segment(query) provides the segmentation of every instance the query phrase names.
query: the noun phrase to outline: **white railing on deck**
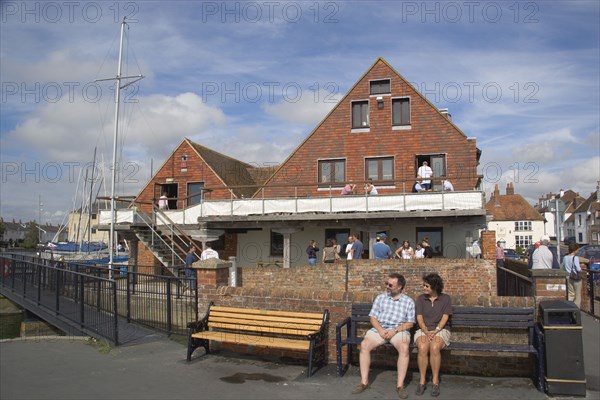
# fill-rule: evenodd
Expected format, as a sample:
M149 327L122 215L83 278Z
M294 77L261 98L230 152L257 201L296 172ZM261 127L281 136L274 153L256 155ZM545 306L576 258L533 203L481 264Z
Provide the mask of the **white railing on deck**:
M355 212L376 212L389 211L393 212L416 211L482 210L484 208L482 192L477 191L467 192L438 192L391 195L327 197L303 198L254 199L209 200L181 210L169 210L164 212L175 224L198 224L198 218L209 217L240 216L280 214ZM133 223L136 217L133 210L117 211L117 223ZM100 218L100 224L110 224L110 211L101 211Z

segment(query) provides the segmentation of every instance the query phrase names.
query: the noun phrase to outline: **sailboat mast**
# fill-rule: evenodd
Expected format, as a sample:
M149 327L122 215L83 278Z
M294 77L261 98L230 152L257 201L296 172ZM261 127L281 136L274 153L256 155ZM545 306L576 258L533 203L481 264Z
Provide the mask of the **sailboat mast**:
M88 254L90 251L90 244L92 241L91 235L92 231L91 223L93 210L92 209L93 205L92 200L93 202L93 196L94 177L96 158L96 146L94 150L93 162L90 183L90 187L89 204L90 204L88 212ZM98 209L96 213L99 213Z
M117 174L117 151L118 135L119 119L120 97L121 84L122 62L123 49L124 31L126 23L124 18L123 18L120 35L120 43L117 74L116 79L116 96L115 119L113 145L112 173L111 192L111 201L110 205L111 211L111 218L109 240L109 279L112 279L112 273L114 257L114 246L115 232L116 216L115 193Z

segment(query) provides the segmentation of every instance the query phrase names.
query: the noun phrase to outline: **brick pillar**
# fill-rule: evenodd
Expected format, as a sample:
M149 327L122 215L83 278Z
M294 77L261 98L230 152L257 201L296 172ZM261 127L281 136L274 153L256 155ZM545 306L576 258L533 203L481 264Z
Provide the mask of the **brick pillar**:
M198 288L206 287L207 288L215 288L221 286L229 286L229 269L232 265L232 263L227 261L216 259L210 259L208 260L195 262L192 267L197 270L197 276Z
M488 260L496 260L496 232L494 231L487 230L481 232L481 238L482 258Z
M538 312L538 306L541 301L552 300L567 300L567 289L566 282L567 272L561 269L530 269L533 285L536 316Z

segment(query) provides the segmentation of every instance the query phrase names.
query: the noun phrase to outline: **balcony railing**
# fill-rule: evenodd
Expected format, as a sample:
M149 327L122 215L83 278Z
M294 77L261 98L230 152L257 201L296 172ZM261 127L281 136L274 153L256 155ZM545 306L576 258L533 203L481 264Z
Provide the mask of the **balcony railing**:
M477 190L467 192L433 192L390 195L360 196L345 196L277 198L214 200L207 200L185 209L164 211L165 215L175 224L194 224L198 222L198 218L211 217L229 217L262 216L276 214L331 213L353 212L357 213L388 212L434 211L470 210L475 211L484 211L483 193ZM136 223L136 216L134 210L117 211L116 223ZM109 211L102 211L100 217L100 225L110 224L111 216Z

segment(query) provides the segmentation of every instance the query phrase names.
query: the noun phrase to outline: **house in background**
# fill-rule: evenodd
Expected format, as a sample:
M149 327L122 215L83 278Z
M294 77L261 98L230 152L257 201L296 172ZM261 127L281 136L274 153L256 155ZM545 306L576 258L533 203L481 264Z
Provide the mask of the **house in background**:
M477 147L475 139L464 134L452 121L446 110L440 111L383 59L379 58L288 158L275 169L257 168L184 139L137 196L138 209L147 214L160 196L164 192L169 199L168 210L161 210L158 223L200 242L222 240L220 257L236 256L242 267L264 262L279 262L286 267L306 264L305 249L310 239L318 241L321 248L328 238L335 238L344 246L350 233L357 234L365 244L365 257L371 257L370 248L378 233L385 232L389 239L409 240L411 245L427 236L437 256L463 259L467 242L486 226L486 212L480 187L482 176L476 172L481 152ZM412 193L418 169L426 161L432 168L433 191ZM379 195L366 195L363 185L370 178L378 189ZM341 189L350 182L358 187L355 195L340 196ZM448 179L454 184L455 192L441 191L443 179ZM135 234L143 242L142 234Z
M558 216L559 241L564 241L569 238L576 236L573 228L565 229L565 223L572 214L575 209L586 200L573 190L565 191L561 189L559 194L549 193L539 199L537 204L534 206L538 212L544 216L545 220L545 234L549 236L553 239L556 239L557 233L557 225L556 221ZM555 207L558 203L558 209Z
M565 221L565 228L568 233L575 238L575 242L581 245L586 244L600 244L600 182L595 192L592 192L588 198L577 207L569 218Z
M492 230L496 231L496 240L505 242L505 248L516 249L519 247L522 249L527 249L529 245L533 244L538 241L542 235L547 234L544 229L544 217L520 195L514 193L514 185L508 182L505 195L501 195L497 184L491 197L486 206L487 213L492 217L488 224L488 230Z

